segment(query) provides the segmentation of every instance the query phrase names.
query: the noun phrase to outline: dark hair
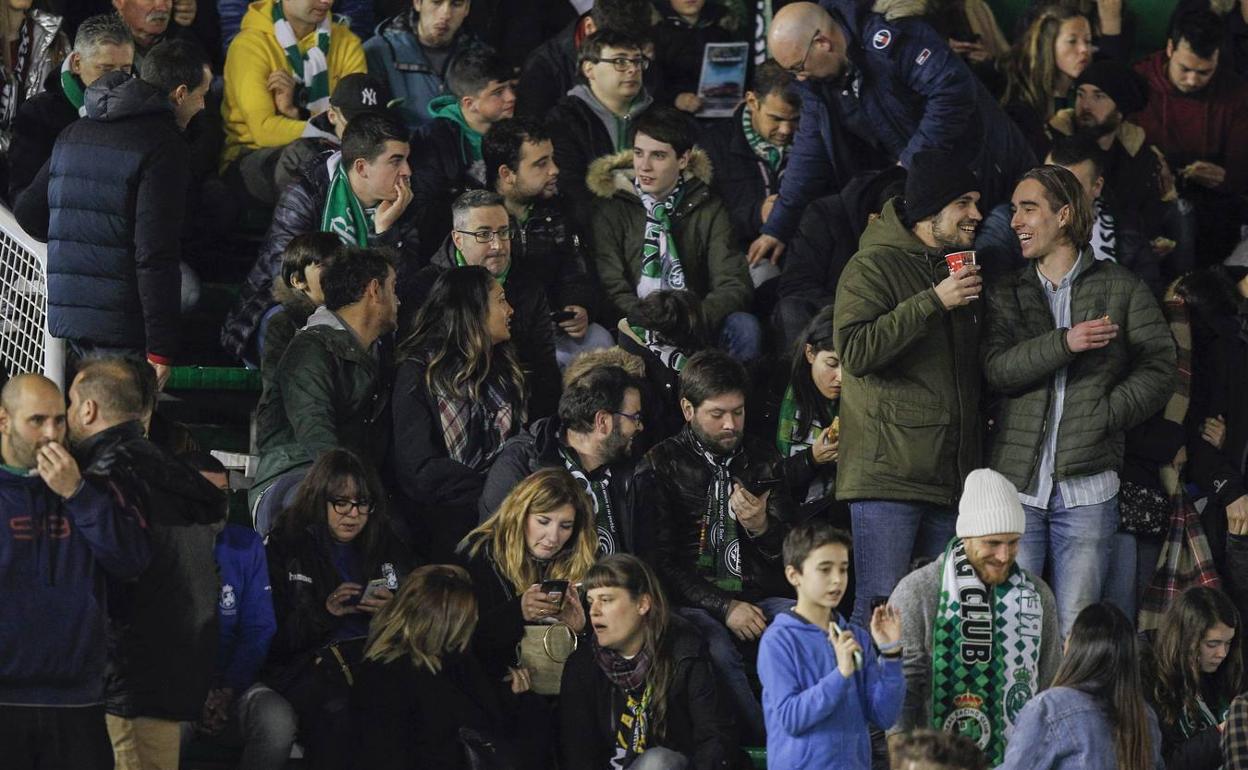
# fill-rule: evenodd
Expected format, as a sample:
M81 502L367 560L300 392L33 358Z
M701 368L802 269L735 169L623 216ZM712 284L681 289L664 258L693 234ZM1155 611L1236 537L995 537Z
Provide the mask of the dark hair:
M1030 179L1037 181L1043 188L1046 200L1052 212L1056 213L1064 206L1069 206L1071 210L1070 220L1063 229L1065 236L1076 249L1082 249L1090 242L1093 223L1092 202L1088 200L1080 183L1073 173L1063 167L1052 165L1046 165L1031 169L1020 178L1019 182Z
M550 140L550 134L540 120L530 117L514 117L501 120L490 126L482 141L482 153L486 175L486 188L494 190L499 177L499 167L506 166L514 172L519 170L524 143L528 142L537 143Z
M391 112L386 111L365 112L350 120L344 130L341 145L341 163L349 170L359 158L371 163L385 152L386 143L390 140L409 144L409 132L400 119Z
M782 67L773 58L769 58L755 70L751 90L760 103L769 95L774 93L790 106L800 107L801 99L796 87L796 78L792 73Z
M634 142L638 134L644 134L652 139L671 145L677 155L683 155L694 146L695 140L689 121L685 113L664 105L655 105L648 108L636 118L634 133Z
M618 30L641 40L648 37L651 26L652 3L647 0L596 0L589 14L598 31L606 29Z
M487 87L491 81L510 81L514 76L513 70L493 48L483 44L466 46L451 59L447 67L445 80L448 90L458 99L465 97L474 97Z
M88 357L79 367L71 388L75 388L80 398L96 402L100 410L107 418L124 421L143 419L148 410L150 401L154 406L155 383L145 383L139 365L151 372L151 367L146 363L130 357L112 356ZM150 387L153 393L147 392Z
M679 376L680 386L680 395L696 408L707 399L734 392L746 395L749 389L749 378L744 366L724 352L713 349L708 349L699 352L691 357Z
M197 44L189 40L176 38L161 41L145 54L140 66L140 76L143 81L157 88L164 94L169 95L180 86L185 85L188 90L195 90L205 82L205 68L209 67L209 59L203 49Z
M1236 287L1237 281L1224 265L1215 265L1186 274L1177 284L1176 292L1183 300L1187 307L1193 322L1199 322L1204 328L1216 324L1217 319L1234 317L1238 311L1240 297Z
M634 49L640 51L643 47L643 40L634 34L615 28L600 28L594 33L585 38L577 53L578 78L583 80L583 62L596 62L600 59L605 48L626 49Z
M1116 767L1122 770L1146 770L1151 767L1152 744L1143 687L1141 682L1135 631L1130 621L1117 607L1109 603L1102 602L1086 606L1076 618L1068 639L1066 653L1051 685L1080 690L1102 701L1113 728L1116 753Z
M179 454L177 458L194 470L201 473L217 473L226 474L227 470L223 463L208 451L197 450Z
M1200 711L1196 700L1202 696L1203 678L1199 663L1200 646L1206 633L1218 622L1233 629L1234 635L1229 652L1212 681L1219 697L1227 704L1244 689L1244 670L1241 655L1242 622L1236 606L1225 593L1215 588L1196 586L1185 591L1171 603L1163 615L1153 648L1156 667L1153 689L1154 699L1162 722L1173 727L1185 719L1199 721ZM1208 704L1211 709L1221 704Z
M319 265L324 268L332 258L344 252L346 248L340 238L334 233L321 231L296 235L287 245L282 255L281 271L281 281L289 286L295 277L304 277L304 272L308 266Z
M134 46L133 35L120 16L115 11L90 16L79 25L74 37L73 51L82 55L88 55L91 50L103 45Z
M477 399L486 380L494 373L501 372L518 403L525 403L524 376L517 361L512 342L493 344L486 325L489 312L490 292L497 282L493 275L483 266L463 266L447 270L438 277L415 318L410 335L399 346L399 359L419 358L425 366L425 386L435 396Z
M696 294L683 290L661 290L653 292L640 300L628 317L629 321L657 334L687 354L691 354L706 347L705 323L701 309L701 300Z
M293 540L310 529L321 542L330 542L328 519L328 501L349 481L355 485L357 498L371 501L372 508L359 535L351 544L359 543L358 550L362 558L362 574L373 575L379 569L383 550L394 537L389 528L386 492L374 467L355 453L343 448L333 448L322 453L299 484L292 503L281 511L274 524L274 530L280 531Z
M397 259L389 248L372 248L344 247L343 251L322 270L321 285L327 310L335 311L359 301L364 295L370 283L375 280L383 286L391 271L396 269Z
M1049 154L1049 158L1052 164L1067 167L1089 161L1093 164L1095 176L1103 177L1108 158L1107 154L1099 145L1094 137L1082 132L1078 132L1069 136L1055 135Z
M892 770L908 770L921 768L925 770L989 770L988 760L975 742L965 736L924 728L896 736L888 743Z
M799 432L804 435L808 433L816 419L825 420L828 413L828 399L820 393L811 376L811 364L806 360L805 349L808 344L816 354L827 351L835 352L834 339L834 307L828 304L818 312L799 336L793 350L788 381L793 390L799 414Z
M792 566L800 572L805 561L811 552L823 546L831 544L842 545L848 551L852 549L852 537L850 533L816 517L812 517L790 529L783 542L783 563L785 567Z
M558 416L564 428L584 433L593 430L597 413L603 411L613 414L613 420L618 419L613 413L620 409L628 389L642 390L639 381L623 369L616 366L600 366L591 370L564 389L558 404Z
M1201 59L1209 59L1223 47L1226 37L1226 28L1223 20L1206 7L1184 11L1175 14L1172 19L1168 39L1176 49L1183 42L1187 42L1193 53Z

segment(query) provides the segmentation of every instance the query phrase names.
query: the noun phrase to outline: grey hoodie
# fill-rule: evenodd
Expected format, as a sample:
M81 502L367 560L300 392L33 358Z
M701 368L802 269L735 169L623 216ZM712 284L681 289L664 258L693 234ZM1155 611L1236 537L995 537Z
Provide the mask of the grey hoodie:
M622 118L617 116L598 100L588 85L581 83L569 90L568 95L581 100L587 104L603 123L611 139L613 146L618 151L625 148L621 146L621 141L629 135L626 125L652 104L653 100L649 93L643 88L630 106L626 116Z

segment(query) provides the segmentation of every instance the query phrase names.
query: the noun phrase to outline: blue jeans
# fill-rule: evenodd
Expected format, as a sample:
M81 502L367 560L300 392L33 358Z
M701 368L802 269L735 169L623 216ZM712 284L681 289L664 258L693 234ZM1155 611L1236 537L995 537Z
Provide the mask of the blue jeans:
M297 722L294 710L282 696L265 685L257 683L238 696L231 708L231 717L221 733L213 736L198 736L189 721L182 724L182 745L185 754L187 745L195 741L242 749L236 770L283 770L287 764L296 735Z
M615 343L614 338L608 330L596 323L590 323L585 334L581 339L575 339L564 333L560 332L555 335L555 351L557 363L561 371L565 369L575 357L582 353L597 349L612 347Z
M1026 530L1021 540L1017 560L1019 565L1035 574L1044 576L1054 593L1062 637L1067 637L1077 615L1083 608L1100 600L1108 571L1112 543L1119 524L1117 495L1102 503L1068 508L1062 499L1060 489L1055 484L1047 510L1025 505Z
M735 640L725 623L701 608L680 607L675 610L680 616L694 625L707 642L712 661L732 701L738 720L749 732L748 739L761 741L765 735L764 717L761 704L754 694L745 671L745 664ZM795 600L772 596L753 603L763 611L768 624L778 614L795 606Z
M738 311L730 314L725 318L720 330L720 346L733 358L743 363L755 360L761 356L763 332L762 327L757 318L749 312Z
M956 529L956 513L948 508L925 503L879 500L864 500L850 503L854 539L855 603L851 620L865 628L869 627L872 598L890 596L897 584L909 571L914 558L939 556L954 536Z

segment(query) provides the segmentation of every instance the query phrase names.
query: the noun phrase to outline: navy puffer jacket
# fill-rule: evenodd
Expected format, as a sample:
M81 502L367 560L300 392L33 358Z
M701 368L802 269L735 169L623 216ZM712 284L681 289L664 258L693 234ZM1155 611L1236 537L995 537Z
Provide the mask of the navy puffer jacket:
M167 362L178 352L180 302L180 239L190 178L189 147L176 123L170 99L155 86L120 72L103 76L86 91L87 118L78 120L62 131L51 157L48 190L50 215L48 235L49 326L55 336L99 345L144 350L152 359Z

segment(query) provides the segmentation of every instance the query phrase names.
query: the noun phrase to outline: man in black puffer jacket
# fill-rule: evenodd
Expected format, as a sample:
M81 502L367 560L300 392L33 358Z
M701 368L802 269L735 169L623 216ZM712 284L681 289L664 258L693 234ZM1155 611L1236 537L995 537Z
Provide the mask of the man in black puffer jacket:
M78 354L97 349L129 351L146 357L163 381L179 347L181 233L190 178L188 145L181 131L202 108L211 77L204 52L186 41L167 41L150 50L140 79L133 79L125 72L113 72L96 80L86 91L86 118L67 127L57 140L46 177L42 173L32 187L46 181L50 216L48 224L48 317L51 334L68 340Z
M138 361L103 357L85 362L71 386L67 421L72 444L86 476L103 482L126 509L138 512L147 523L151 552L149 565L136 579L112 584L109 593L110 622L105 697L108 728L114 749L147 765L176 766L180 742L180 722L199 720L216 665L218 578L214 557L215 538L226 520L226 498L214 485L145 437L143 422L155 407L155 377Z

